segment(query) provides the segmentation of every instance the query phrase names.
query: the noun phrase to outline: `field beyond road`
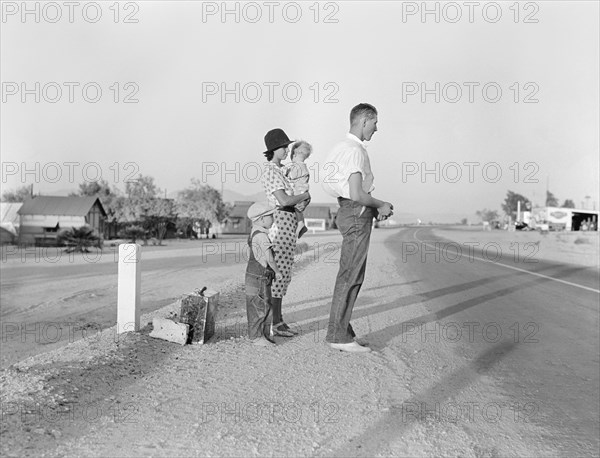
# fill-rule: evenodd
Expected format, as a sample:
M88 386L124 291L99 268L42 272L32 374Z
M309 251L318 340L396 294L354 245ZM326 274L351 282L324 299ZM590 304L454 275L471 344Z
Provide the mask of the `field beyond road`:
M464 227L458 226L444 229L436 228L434 233L439 236L453 241L459 244L474 243L474 247L480 249L487 246L489 257L493 259L495 247L500 247L502 253L512 256L515 261L531 264L541 260L592 267L598 267L600 263L600 232L553 232L541 233L537 231L506 231L500 230L484 231L479 227Z
M216 335L207 344L182 346L148 337L150 328L116 337L110 327L116 317L115 267L69 265L28 267L15 263L2 265L2 322L80 319L80 329L85 329L85 320L104 320L102 329L72 343L64 341L46 345L31 339L32 334L3 336L2 359L8 363L0 373L2 456L409 456L597 456L599 452L599 294L597 234L554 234L487 232L454 228L409 227L373 230L365 282L353 313L352 326L374 351L363 356L332 351L324 342L332 290L338 268L340 235L334 233L306 238L283 309L285 319L301 333L296 338L278 338L275 348L255 348L247 341L243 278L244 262L214 254L201 264L201 247L153 249L143 255L147 269L142 280L144 312L142 324L177 310L176 297L204 284L221 292ZM4 341L11 337L10 355L4 355ZM24 337L30 356L18 349ZM62 269L61 288L53 269ZM27 306L20 309L20 295Z

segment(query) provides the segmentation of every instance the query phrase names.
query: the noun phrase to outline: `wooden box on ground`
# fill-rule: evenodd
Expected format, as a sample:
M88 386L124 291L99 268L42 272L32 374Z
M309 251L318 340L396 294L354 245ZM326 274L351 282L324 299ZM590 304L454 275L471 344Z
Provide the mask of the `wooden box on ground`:
M202 344L208 341L215 333L215 322L219 296L218 292L207 290L202 293L198 292L183 295L181 301L180 322L189 325L188 343L195 344Z
M148 336L184 345L188 342L189 326L186 324L176 322L170 319L154 318L153 321L153 330Z

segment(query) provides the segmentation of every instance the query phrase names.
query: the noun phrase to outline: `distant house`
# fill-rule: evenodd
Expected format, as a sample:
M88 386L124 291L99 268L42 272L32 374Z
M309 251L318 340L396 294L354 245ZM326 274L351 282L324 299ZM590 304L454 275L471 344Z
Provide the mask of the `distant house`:
M326 204L311 204L304 210L304 215L306 226L308 230L322 231L331 229L332 223L332 217L331 206Z
M248 208L255 202L249 201L235 201L232 210L223 227L222 234L249 234L252 226L251 222L247 217ZM328 230L332 228L333 221L332 206L327 204L310 204L304 212L305 222L309 230L320 231Z
M12 203L2 202L0 205L0 244L15 243L17 239L20 221L19 218L18 211L23 204L21 203Z
M247 216L247 212L249 208L254 202L250 201L235 201L229 215L224 222L222 230L222 234L249 234L252 224L250 220Z
M20 217L19 244L27 245L34 244L38 245L42 244L49 245L55 243L59 230L75 228L87 225L93 228L99 234L105 238L106 224L106 213L98 197L72 197L50 196L37 196L24 202L18 212Z

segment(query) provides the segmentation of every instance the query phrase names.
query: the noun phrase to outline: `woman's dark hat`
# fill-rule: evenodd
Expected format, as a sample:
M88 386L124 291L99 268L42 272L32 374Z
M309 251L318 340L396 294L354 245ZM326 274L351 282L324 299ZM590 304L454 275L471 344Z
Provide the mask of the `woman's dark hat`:
M290 144L294 142L288 138L288 137L282 129L278 128L271 130L265 135L264 139L267 150L263 154L273 151L279 148L288 146Z

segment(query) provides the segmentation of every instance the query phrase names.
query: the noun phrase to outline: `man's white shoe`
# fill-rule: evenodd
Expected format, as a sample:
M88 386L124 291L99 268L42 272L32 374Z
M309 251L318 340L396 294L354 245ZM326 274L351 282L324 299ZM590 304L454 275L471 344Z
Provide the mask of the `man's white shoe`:
M362 346L354 341L349 343L330 343L331 348L336 349L342 351L357 353L364 353L372 351L369 347Z

